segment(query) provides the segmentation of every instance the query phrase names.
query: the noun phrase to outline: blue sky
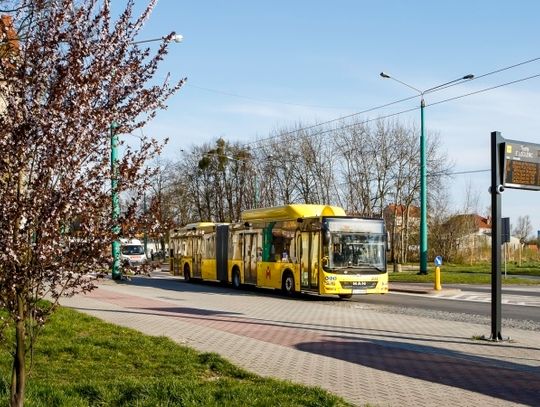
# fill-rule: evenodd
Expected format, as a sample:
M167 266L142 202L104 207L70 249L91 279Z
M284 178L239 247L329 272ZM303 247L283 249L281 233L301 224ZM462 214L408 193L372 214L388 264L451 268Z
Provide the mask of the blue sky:
M540 56L538 47L540 2L534 1L388 1L383 2L367 1L196 1L160 0L140 39L159 37L173 30L185 36L184 42L171 47L162 75L169 70L176 79L187 75L189 84L170 100L169 109L160 113L146 131L158 138L171 138L163 154L168 159L179 159L179 150L221 137L234 141L249 142L268 135L273 129L301 122L307 124L333 119L414 95L411 90L393 81L380 79L379 74L382 70L420 89L425 89L470 73L477 76ZM489 140L491 130L501 131L504 137L540 144L540 77L480 94L431 106L435 102L527 77L540 73L540 60L525 65L426 96L426 128L440 134L443 148L455 164L455 171L490 169ZM503 194L503 216L509 216L514 225L519 215L531 215L534 231L540 230L539 192L508 190ZM489 203L489 172L456 176L450 184L453 207L462 207L465 188L469 183L480 196L479 210L484 213ZM362 116L373 118L417 107L420 101L416 99ZM419 110L398 116L401 122L419 124Z

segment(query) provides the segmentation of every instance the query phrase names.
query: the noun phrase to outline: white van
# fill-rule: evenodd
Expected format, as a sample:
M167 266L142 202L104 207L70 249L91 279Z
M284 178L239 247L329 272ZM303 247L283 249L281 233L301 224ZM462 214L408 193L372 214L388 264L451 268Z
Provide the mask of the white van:
M121 259L121 264L126 265L130 267L138 267L146 263L147 259L144 247L138 239L120 239L121 245Z

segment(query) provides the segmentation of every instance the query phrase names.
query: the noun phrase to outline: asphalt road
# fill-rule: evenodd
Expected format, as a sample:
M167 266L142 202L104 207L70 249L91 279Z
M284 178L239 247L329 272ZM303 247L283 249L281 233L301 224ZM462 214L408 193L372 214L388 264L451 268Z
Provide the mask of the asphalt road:
M423 294L416 294L398 293L394 292L381 296L357 296L353 297L353 301L365 304L381 305L405 307L464 314L471 314L491 317L491 305L490 298L491 288L486 286L471 286L449 285L443 287L450 288L459 288L463 292L453 298L448 298L434 297ZM533 321L540 323L540 306L515 305L502 303L502 318ZM519 295L520 299L523 297L529 297L532 302L540 303L540 290L536 290L524 288L517 290L514 288L505 288L502 290L503 300L512 295Z
M411 294L392 292L386 295L355 295L350 301L361 304L392 306L453 313L476 315L491 317L490 286L468 285L444 285L444 288L460 288L460 293L452 298L435 297L425 294ZM180 277L173 277L166 272L156 272L152 279L135 279L134 283L154 286L160 288L171 287L169 280L173 278L178 285L174 284L175 290L188 291L214 291L229 290L233 293L237 293L241 295L258 295L281 296L280 292L270 290L248 287L243 290L238 291L227 285L209 282L198 282L187 284ZM540 322L540 287L535 287L514 286L502 288L503 302L507 297L518 298L527 304L527 297L535 306L502 304L502 318L518 320ZM321 297L313 295L300 295L295 299L302 301L329 302L342 302L334 297Z

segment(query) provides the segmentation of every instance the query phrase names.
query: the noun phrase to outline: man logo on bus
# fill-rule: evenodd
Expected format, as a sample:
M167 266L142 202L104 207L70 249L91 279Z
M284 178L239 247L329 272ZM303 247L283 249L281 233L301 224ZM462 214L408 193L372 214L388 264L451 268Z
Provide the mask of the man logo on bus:
M271 271L269 265L266 270L266 279L271 279Z

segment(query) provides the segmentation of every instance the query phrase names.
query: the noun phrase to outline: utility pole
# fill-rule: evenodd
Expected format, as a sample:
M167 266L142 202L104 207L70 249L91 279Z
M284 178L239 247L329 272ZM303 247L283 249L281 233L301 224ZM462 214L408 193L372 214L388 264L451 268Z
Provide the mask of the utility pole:
M424 120L425 101L424 96L427 93L442 89L446 87L465 80L473 79L475 75L469 74L448 82L443 83L425 90L421 90L382 71L379 76L385 79L391 79L417 92L420 97L421 128L420 135L420 231L419 274L427 275L428 253L427 209L427 163L426 152L427 154Z
M112 207L112 231L115 236L115 238L112 243L112 255L113 259L111 271L112 280L117 280L121 279L120 262L120 245L119 236L121 228L118 222L120 211L120 207L118 191L118 136L117 131L120 126L118 123L113 121L110 126L111 150L111 185Z

